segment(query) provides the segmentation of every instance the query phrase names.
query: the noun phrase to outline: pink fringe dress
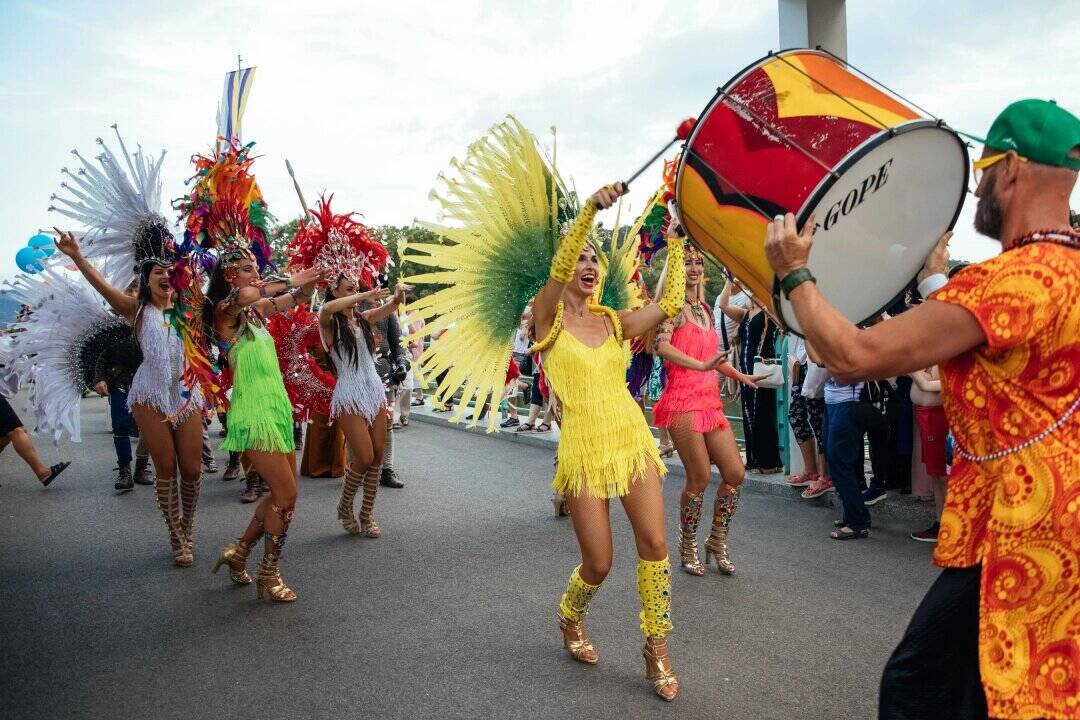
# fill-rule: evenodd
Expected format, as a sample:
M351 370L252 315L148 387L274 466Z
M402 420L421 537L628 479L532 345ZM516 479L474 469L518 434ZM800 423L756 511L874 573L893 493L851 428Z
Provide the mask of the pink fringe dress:
M664 364L667 375L667 383L660 398L652 409L654 424L658 427L670 427L678 421L681 414L689 413L692 431L705 433L715 429L727 429L730 425L725 415L719 389L719 374L716 370L705 372L689 369L666 360ZM705 361L715 356L719 346L719 337L711 325L705 330L688 319L673 332L670 343L677 349L696 360Z

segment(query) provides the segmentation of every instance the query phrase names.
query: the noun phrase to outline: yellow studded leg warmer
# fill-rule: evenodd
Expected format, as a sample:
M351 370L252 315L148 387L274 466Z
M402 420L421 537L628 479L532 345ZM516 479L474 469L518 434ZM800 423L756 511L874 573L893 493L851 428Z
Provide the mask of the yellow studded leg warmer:
M601 586L588 584L580 577L580 564L571 573L566 591L562 596L560 604L560 613L563 618L572 622L580 622L585 618L593 597Z
M641 621L640 628L645 637L664 637L673 629L670 618L671 590L671 577L669 560L665 558L658 561L639 559L636 573L638 592L643 608L639 616Z

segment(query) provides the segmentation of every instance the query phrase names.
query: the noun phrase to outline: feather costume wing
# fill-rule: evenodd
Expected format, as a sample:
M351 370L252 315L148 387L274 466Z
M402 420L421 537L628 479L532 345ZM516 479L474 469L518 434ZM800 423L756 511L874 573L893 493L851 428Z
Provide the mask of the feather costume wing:
M81 441L80 420L80 401L83 392L92 380L94 366L102 351L110 345L131 338L132 332L128 323L108 310L103 300L81 276L73 279L51 268L33 277L18 276L12 284L12 297L30 308L27 319L15 323L10 342L0 349L0 361L15 378L16 388L29 387L29 400L36 416L35 430L48 433L57 441L66 432L75 443Z
M446 242L411 242L403 259L433 270L407 278L408 283L444 286L407 308L408 315L426 320L425 334L447 330L423 352L419 362L422 373L431 377L447 371L435 394L444 401L461 388L463 395L452 420L459 421L469 402L481 409L502 391L513 346L513 338L527 303L546 282L561 228L576 214L576 203L551 164L542 157L536 138L510 116L469 148L464 161L451 160L454 176L439 175L444 190L430 195L442 205L442 219L455 224L418 223L442 237ZM488 431L496 431L494 414L489 414ZM478 413L474 412L471 425L476 426Z
M594 296L599 305L606 306L618 312L638 309L644 305L644 297L638 284L639 256L636 237L633 227L627 232L623 232L620 225L622 202L620 198L615 218L614 229L607 243L595 243L601 270L601 282Z
M66 167L61 171L68 177L61 185L63 195L53 194L50 209L83 224L87 229L80 235L80 245L85 257L99 266L110 283L121 288L127 287L135 278L140 264L147 259L154 258L171 261L175 247L170 225L161 214L161 189L160 172L164 151L155 160L144 154L140 146L134 154L129 153L114 123L113 127L121 150L119 158L100 137L96 140L102 151L91 161L74 149L72 153L82 165L73 173Z
M312 412L329 416L331 399L336 380L333 375L320 367L308 351L320 345L318 316L302 305L292 310L276 314L268 320L268 330L274 338L282 377L294 411L294 420L309 422Z

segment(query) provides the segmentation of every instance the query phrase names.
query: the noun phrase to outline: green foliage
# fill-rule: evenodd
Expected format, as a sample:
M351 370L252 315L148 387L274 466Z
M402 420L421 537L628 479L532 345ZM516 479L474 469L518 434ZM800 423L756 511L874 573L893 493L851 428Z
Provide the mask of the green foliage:
M431 271L431 269L411 262L406 262L402 265L400 248L402 244L410 245L416 243L445 243L446 241L428 229L415 226L403 226L381 225L377 229L387 247L393 264L389 269L389 287L394 287L401 276L407 277ZM413 287L413 293L419 298L432 294L445 286L430 284L424 284Z
M279 269L284 271L288 262L288 256L286 252L287 245L291 242L298 230L301 217L297 217L282 224L277 224L271 228L269 236L269 243L272 250L272 260Z

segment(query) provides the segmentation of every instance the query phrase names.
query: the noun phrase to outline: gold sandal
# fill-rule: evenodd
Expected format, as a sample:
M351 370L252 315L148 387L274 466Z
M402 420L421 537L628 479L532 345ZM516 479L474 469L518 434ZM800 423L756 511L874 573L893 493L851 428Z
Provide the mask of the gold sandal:
M588 639L581 621L573 622L559 615L558 617L559 627L563 635L564 647L570 654L575 661L594 666L598 661L598 656L595 648Z
M252 579L246 569L246 564L251 547L244 545L239 539L224 548L212 568L212 573L216 574L223 564L228 564L230 571L230 578L235 584L244 585L252 583Z
M655 693L664 700L669 702L675 699L679 688L679 683L674 671L668 652L666 638L651 636L646 638L646 643L642 652L646 665L647 678L653 682Z
M264 593L268 593L272 601L281 603L294 602L297 598L297 594L287 586L282 579L278 565L279 557L273 554L269 554L264 556L256 577L257 597L261 599Z

